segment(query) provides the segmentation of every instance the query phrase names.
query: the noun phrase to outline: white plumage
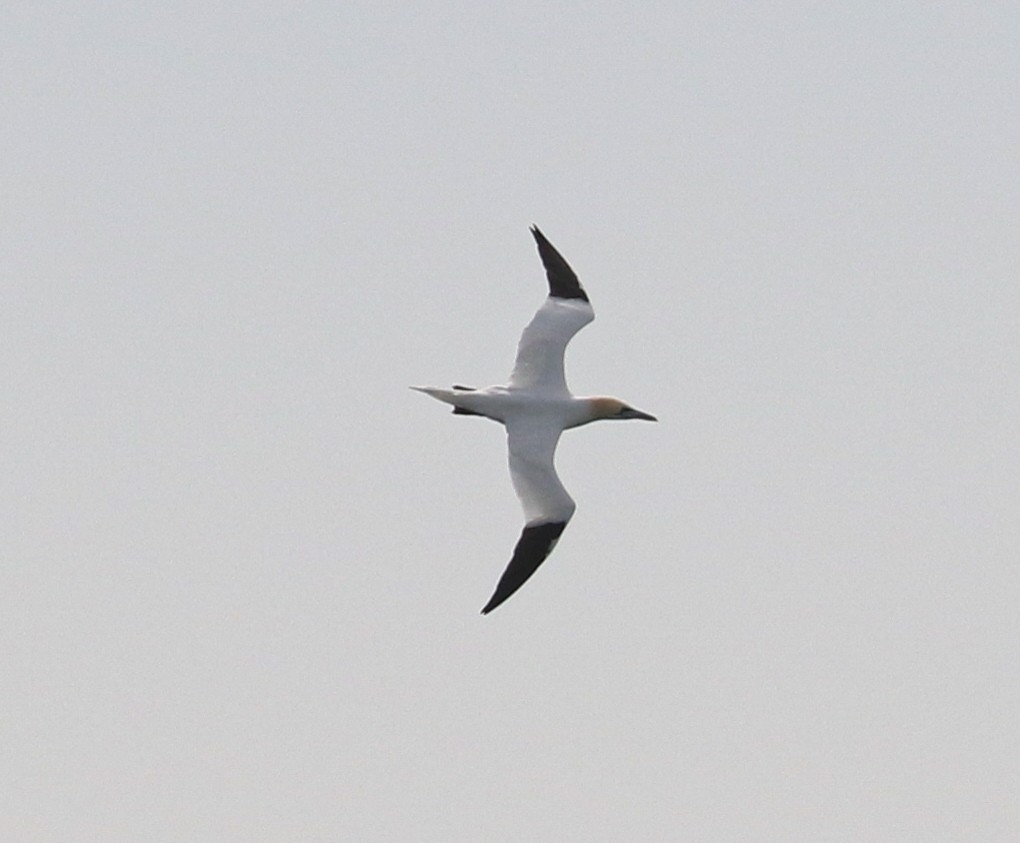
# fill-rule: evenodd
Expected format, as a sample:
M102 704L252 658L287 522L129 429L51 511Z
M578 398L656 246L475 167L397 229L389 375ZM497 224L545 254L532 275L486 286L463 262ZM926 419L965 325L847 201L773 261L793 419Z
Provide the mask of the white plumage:
M562 431L600 419L656 419L616 399L607 397L574 397L567 388L564 371L564 351L571 338L594 318L594 312L573 270L537 228L532 229L549 281L549 296L522 333L513 370L507 384L483 389L411 387L453 406L455 414L484 416L506 425L511 479L527 520L511 559L492 597L481 612L488 613L510 597L535 571L552 550L574 512L575 503L558 478L554 465L555 449Z
M509 380L510 387L531 392L565 396L570 394L566 384L564 368L565 347L577 332L594 320L595 314L589 301L580 299L561 299L550 296L543 304L523 332L519 343L515 364Z

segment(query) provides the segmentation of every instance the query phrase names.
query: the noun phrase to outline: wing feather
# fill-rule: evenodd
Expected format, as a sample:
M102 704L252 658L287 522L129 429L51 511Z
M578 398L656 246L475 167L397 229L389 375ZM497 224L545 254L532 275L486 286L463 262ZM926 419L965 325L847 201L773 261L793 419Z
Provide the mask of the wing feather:
M567 393L564 371L564 354L566 346L575 334L595 318L587 295L573 269L536 226L531 229L547 276L549 296L537 312L522 334L510 383L512 387L551 392Z
M564 369L564 357L566 346L575 334L594 319L594 312L589 302L579 299L563 299L549 296L523 332L519 343L514 367L509 379L510 387L561 393L568 393Z
M515 593L534 573L551 552L574 512L575 504L559 479L554 466L555 449L561 432L559 427L539 419L530 419L511 423L507 425L509 461L511 479L525 514L526 522L511 559L500 579L497 588L482 612L487 614Z
M561 482L556 472L554 462L555 450L562 430L558 425L540 417L532 417L510 421L507 425L508 457L511 480L524 512L527 524L569 520L575 510L575 503Z
M569 299L581 299L588 302L587 295L576 274L565 259L536 226L532 226L531 231L536 242L541 259L546 270L551 296Z
M566 522L525 526L517 543L511 560L500 579L495 591L486 605L482 610L482 614L487 614L496 608L516 592L532 575L550 553L566 526Z

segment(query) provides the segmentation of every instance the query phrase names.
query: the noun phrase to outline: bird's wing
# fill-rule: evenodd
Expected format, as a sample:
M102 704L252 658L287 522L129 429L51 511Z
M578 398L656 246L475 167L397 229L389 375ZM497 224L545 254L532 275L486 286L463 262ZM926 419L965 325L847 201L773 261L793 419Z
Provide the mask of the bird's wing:
M576 275L569 265L536 227L531 227L545 268L549 285L549 296L524 331L518 347L516 360L509 382L512 387L563 393L567 391L564 370L564 351L571 338L582 328L594 319L594 313L587 296Z
M547 420L533 418L507 423L509 464L512 482L524 510L526 522L511 559L488 603L482 610L483 615L489 613L507 599L527 581L551 552L574 512L575 504L557 476L554 465L554 453L561 431L558 425Z

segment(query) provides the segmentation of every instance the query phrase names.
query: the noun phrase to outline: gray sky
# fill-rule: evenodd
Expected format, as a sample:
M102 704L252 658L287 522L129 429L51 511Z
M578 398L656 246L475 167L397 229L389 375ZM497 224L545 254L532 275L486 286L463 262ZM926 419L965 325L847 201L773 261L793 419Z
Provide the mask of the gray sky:
M21 841L1015 841L1020 827L1020 477L1019 292L1020 13L1014 3L520 3L500 8L476 3L8 3L0 21L0 285L0 649L0 837ZM599 315L567 354L574 391L614 394L660 417L660 424L598 424L564 436L557 465L579 508L553 557L519 593L490 617L480 617L523 521L507 477L502 431L486 421L454 417L405 385L502 382L521 329L546 292L527 224L538 223L580 274Z

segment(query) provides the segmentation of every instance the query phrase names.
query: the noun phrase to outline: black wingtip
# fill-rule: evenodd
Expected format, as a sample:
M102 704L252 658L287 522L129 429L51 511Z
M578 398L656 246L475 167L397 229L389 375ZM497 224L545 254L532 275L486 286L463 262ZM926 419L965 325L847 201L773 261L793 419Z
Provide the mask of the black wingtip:
M536 242L541 259L545 268L549 285L550 296L557 298L570 299L578 299L588 302L588 296L581 285L577 276L568 263L549 241L537 226L533 224L530 230Z
M498 586L496 590L487 603L481 610L480 614L484 616L490 613L509 598L513 592L504 593Z
M481 611L481 615L487 615L514 594L534 573L551 552L566 526L567 521L537 524L525 526L514 550L513 557L501 577L494 593L489 601Z

